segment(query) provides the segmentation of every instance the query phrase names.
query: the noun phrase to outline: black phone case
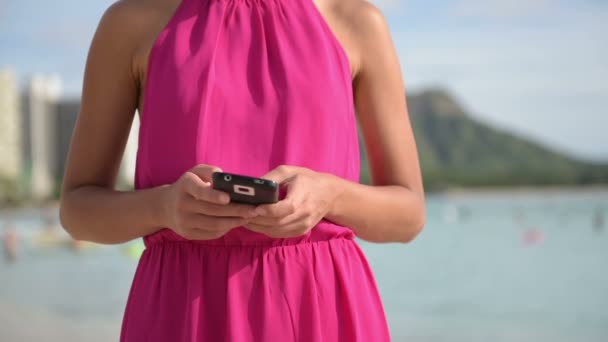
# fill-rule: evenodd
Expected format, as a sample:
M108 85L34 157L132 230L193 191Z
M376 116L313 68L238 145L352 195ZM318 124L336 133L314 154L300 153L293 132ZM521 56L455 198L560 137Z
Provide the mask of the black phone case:
M266 179L252 177L230 173L218 172L212 173L212 185L214 189L227 192L233 202L243 203L256 205L260 204L277 203L279 196L279 187L276 182Z

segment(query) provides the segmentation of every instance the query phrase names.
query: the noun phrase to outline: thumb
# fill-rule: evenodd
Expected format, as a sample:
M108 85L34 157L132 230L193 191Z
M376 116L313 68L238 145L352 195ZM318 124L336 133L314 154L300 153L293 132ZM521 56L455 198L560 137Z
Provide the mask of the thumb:
M212 180L212 174L215 172L222 172L221 168L216 166L203 164L200 164L191 169L190 172L194 173L196 175L200 178L205 182L211 182Z
M294 172L293 171L291 167L283 165L282 165L275 168L263 176L260 178L262 178L274 181L278 183L278 184L282 184L283 183L292 176Z

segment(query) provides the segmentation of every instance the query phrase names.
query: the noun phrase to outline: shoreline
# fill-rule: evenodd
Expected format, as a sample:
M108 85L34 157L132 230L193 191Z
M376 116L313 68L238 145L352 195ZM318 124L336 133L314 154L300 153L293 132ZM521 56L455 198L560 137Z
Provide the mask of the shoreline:
M490 186L468 187L447 187L441 190L426 190L425 194L429 196L450 196L473 195L498 195L502 194L506 195L535 194L555 194L568 192L578 194L595 194L608 193L608 184L602 184L598 185L561 185L539 186ZM19 205L7 205L5 202L0 208L0 214L9 211L16 211L32 209L58 209L60 204L58 198L46 201L34 201L24 202Z
M594 185L578 186L559 185L555 186L495 186L473 187L448 187L444 190L430 191L425 192L428 194L458 194L465 193L469 194L482 193L503 193L507 194L530 193L558 193L569 192L585 194L586 193L599 193L608 192L608 185Z

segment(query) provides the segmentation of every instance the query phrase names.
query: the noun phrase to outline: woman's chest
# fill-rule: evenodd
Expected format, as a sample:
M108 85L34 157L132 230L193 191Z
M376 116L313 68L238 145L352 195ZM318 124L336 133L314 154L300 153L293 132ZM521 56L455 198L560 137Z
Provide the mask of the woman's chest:
M210 6L205 12L198 9L195 16L188 13L189 7L176 1L175 7L157 11L156 17L141 39L141 43L134 56L133 67L137 76L139 91L139 110L143 108L149 74L156 73L155 78L168 80L183 93L196 95L210 78L223 80L216 91L230 96L235 93L234 88L247 87L254 96L263 96L264 88L273 88L279 93L294 86L304 94L321 93L325 86L346 75L348 83L352 80L351 57L355 55L353 45L346 38L347 34L336 13L312 2L301 8L290 8L270 7L260 11L253 10L249 7L231 7Z

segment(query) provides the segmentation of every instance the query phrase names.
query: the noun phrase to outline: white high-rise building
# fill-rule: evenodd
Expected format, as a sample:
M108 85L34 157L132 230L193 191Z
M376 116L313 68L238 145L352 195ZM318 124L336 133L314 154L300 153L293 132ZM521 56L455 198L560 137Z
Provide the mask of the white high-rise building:
M80 109L80 98L74 98L72 99L64 99L60 101L57 106L57 123L56 135L57 141L56 150L57 166L55 176L56 179L62 179L64 173L72 135L78 116Z
M65 99L58 102L57 111L57 128L56 132L57 142L56 150L57 158L57 169L56 178L61 179L65 171L65 165L69 150L70 142L80 109L80 99ZM139 122L139 116L135 115L123 156L117 177L118 187L127 189L133 187L138 144Z
M0 69L0 178L9 181L16 182L19 175L21 162L21 146L20 97L18 83L16 73L10 68Z
M125 149L120 168L118 176L120 183L130 186L134 186L134 180L136 161L138 145L138 138L140 123L139 117L138 113L135 113L133 122Z
M24 168L30 179L28 193L34 199L49 199L57 189L58 180L56 176L58 164L56 150L57 112L57 104L62 88L60 77L53 75L34 75L29 84L24 99L24 136Z

